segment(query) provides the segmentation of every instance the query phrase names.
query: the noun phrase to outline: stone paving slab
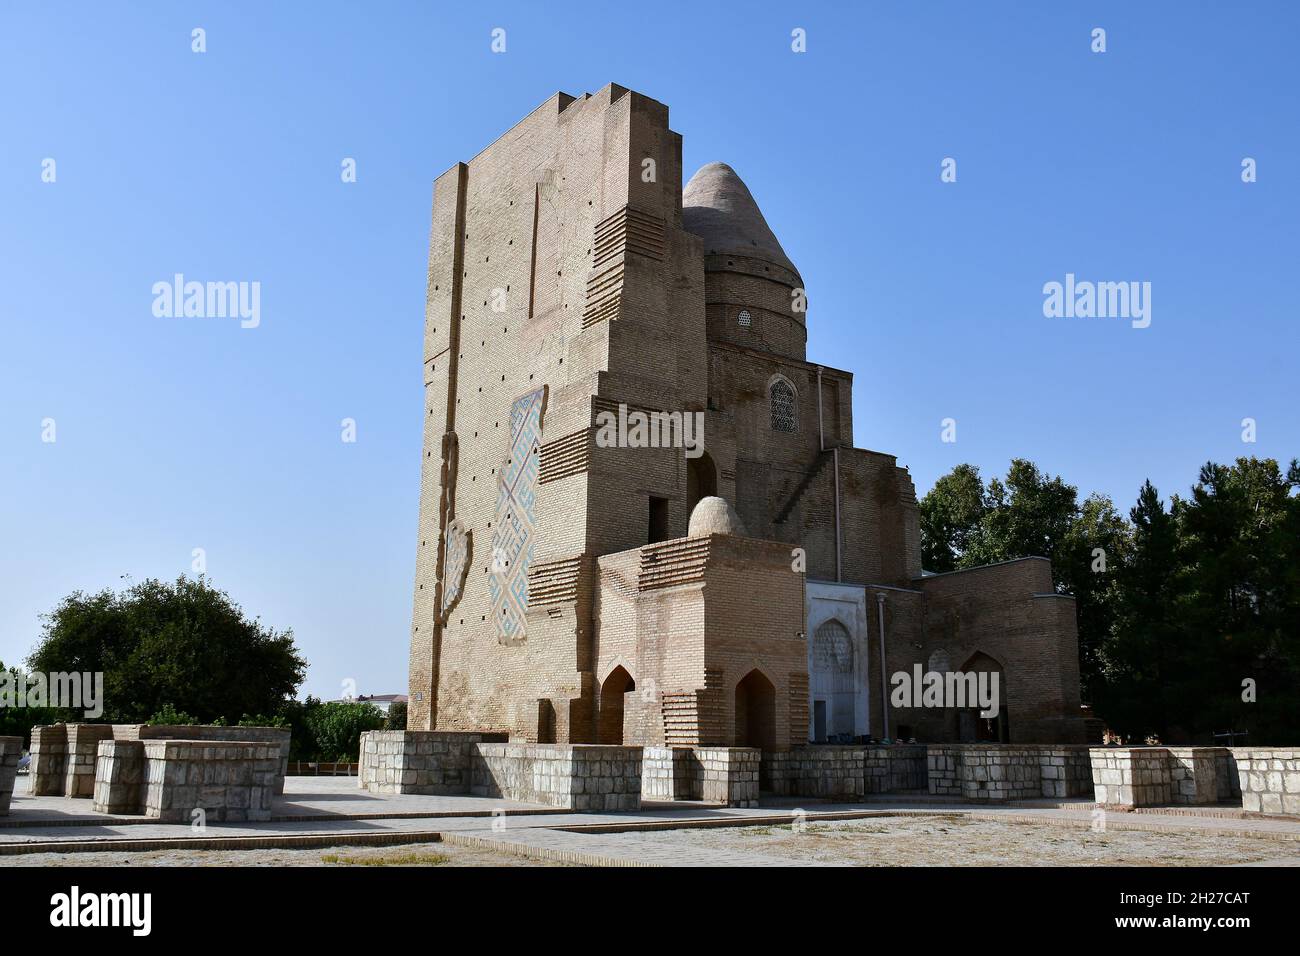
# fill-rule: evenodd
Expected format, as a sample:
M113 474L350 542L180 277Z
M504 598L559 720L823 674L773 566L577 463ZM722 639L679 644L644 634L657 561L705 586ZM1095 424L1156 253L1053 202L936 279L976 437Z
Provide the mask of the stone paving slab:
M284 797L275 800L271 821L374 819L405 817L427 819L448 816L490 816L500 811L510 814L551 814L568 812L562 809L509 800L470 796L374 795L357 789L356 778L336 777L288 777ZM35 826L130 825L157 824L157 820L141 815L112 815L94 812L90 800L55 796L30 796L29 785L25 782L16 788L12 816L0 819L0 840L5 839L5 830L25 829Z

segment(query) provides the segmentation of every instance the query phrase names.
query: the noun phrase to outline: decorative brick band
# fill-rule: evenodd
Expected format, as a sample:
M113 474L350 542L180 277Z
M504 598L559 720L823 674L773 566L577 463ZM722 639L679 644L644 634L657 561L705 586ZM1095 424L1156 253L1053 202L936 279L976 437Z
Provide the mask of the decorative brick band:
M661 262L665 255L665 224L663 218L626 206L596 225L594 230L593 263L597 267L612 259L630 252Z

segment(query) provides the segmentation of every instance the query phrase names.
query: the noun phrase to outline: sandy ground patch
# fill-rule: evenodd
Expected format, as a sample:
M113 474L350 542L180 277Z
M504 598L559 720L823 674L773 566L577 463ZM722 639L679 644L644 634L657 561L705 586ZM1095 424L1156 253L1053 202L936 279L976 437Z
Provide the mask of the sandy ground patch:
M944 815L809 823L798 833L790 826L701 829L619 835L628 840L646 839L658 844L677 842L802 861L871 866L985 866L1016 865L1121 866L1146 865L1158 866L1225 865L1300 860L1300 844L1245 837L1227 837L1190 831L1178 834L1121 830L1102 832L1057 825L989 822Z

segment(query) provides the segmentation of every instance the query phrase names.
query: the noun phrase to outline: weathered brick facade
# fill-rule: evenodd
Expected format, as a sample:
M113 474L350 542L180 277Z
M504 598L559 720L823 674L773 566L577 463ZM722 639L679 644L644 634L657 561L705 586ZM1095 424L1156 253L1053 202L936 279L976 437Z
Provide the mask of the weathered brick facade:
M664 105L612 84L592 96L554 96L482 152L439 177L434 189L424 350L425 434L410 671L410 729L504 732L514 741L783 749L829 736L958 740L992 732L1011 742L1081 742L1073 601L1054 594L1046 561L1030 560L943 576L922 576L916 489L894 457L853 447L852 373L806 361L807 300L801 279L739 177L722 163L706 166L682 189L681 145ZM992 730L969 713L886 708L887 677L933 657L956 667L996 668L1003 682L1003 718ZM702 416L702 455L676 447L607 447L596 439L601 414L621 409ZM694 505L712 495L729 502L737 519L724 529L687 534Z

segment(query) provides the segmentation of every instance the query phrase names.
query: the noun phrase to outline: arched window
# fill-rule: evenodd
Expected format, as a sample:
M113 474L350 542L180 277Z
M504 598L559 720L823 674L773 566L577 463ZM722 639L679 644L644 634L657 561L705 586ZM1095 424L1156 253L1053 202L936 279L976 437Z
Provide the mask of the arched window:
M771 384L769 390L771 426L774 431L792 433L797 431L796 393L792 385L783 378L777 378Z
M750 328L752 325L752 314L747 310L741 310L738 316L738 323L741 328Z

